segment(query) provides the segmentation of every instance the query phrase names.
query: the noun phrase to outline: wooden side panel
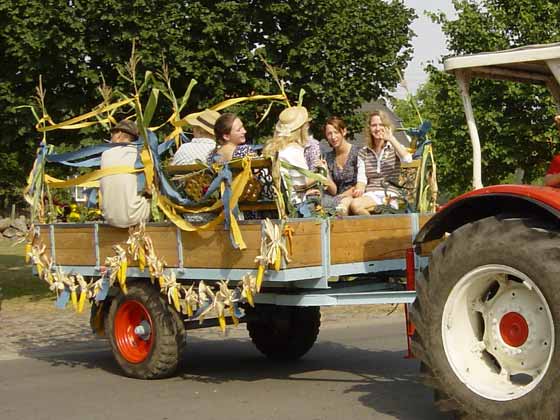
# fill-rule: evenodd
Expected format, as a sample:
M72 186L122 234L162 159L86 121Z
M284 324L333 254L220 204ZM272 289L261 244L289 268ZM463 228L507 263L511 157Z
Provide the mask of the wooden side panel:
M319 266L322 264L321 242L321 224L315 221L298 222L290 222L289 224L294 229L293 242L293 254L291 257L291 261L288 265L288 268Z
M338 264L398 258L405 258L406 249L411 247L412 241L412 227L410 215L379 216L369 217L361 219L348 218L333 220L331 230L331 264Z
M222 227L217 229L191 232L181 232L182 237L184 266L190 268L255 268L254 258L260 254L260 248L261 228L260 224L252 224L250 225L240 225L243 238L248 248L242 251L234 249L230 241L229 232Z
M164 260L169 267L177 267L179 263L177 244L176 230L176 226L156 226L146 225L146 234L152 239L156 255L160 258ZM118 228L107 226L99 226L99 236L100 256L101 264L104 264L105 258L109 256L114 256L115 252L112 248L113 245L126 243L129 237L128 229ZM137 266L136 262L130 262L130 266Z
M432 252L445 238L441 238L431 241L422 243L420 246L420 256L429 256ZM419 220L420 229L429 221L432 216L433 217L435 213L430 213L428 214L424 214L420 215Z
M95 237L95 224L74 227L69 225L54 224L55 250L55 262L60 265L83 266L96 266ZM153 241L157 255L165 260L168 266L175 267L179 265L176 236L176 228L172 226L151 226L147 225L146 231ZM107 256L115 256L115 251L111 248L117 244L125 244L129 236L128 229L117 228L105 225L99 225L99 240L100 264L103 265ZM41 238L47 249L47 255L51 255L50 231L48 225L40 225ZM130 262L130 266L136 266L136 262Z
M77 227L62 226L54 224L55 263L59 265L90 266L95 266L95 260L94 225ZM49 228L45 227L46 236L41 232L44 241L48 240L49 236Z
M221 229L193 232L183 232L182 236L184 260L184 266L191 268L216 268L255 269L255 257L260 254L261 238L261 224L241 224L240 227L247 249L241 251L232 248L228 231ZM294 228L292 261L287 268L292 268L321 265L320 225L310 222L294 222L289 225Z
M434 213L426 213L424 214L420 214L419 217L419 227L421 228L436 214Z
M393 215L362 218L352 218L336 219L331 222L331 264L338 264L399 258L404 258L406 250L411 246L412 234L411 219L409 215ZM247 246L247 250L241 251L233 248L229 237L229 232L220 227L208 231L188 232L181 232L183 252L183 266L190 268L224 268L253 269L255 265L255 257L260 254L261 236L261 223L245 224L241 223L240 227ZM55 225L56 264L95 266L95 245L94 224L76 227ZM294 229L293 242L293 253L288 268L308 267L321 265L321 224L316 221L303 219L288 223ZM159 226L147 225L146 231L153 241L157 255L165 260L168 267L179 267L179 261L177 246L176 226ZM99 225L99 238L100 260L103 265L106 257L116 255L111 246L120 243L124 244L128 238L128 229L115 228L105 225ZM48 225L40 226L42 238L50 254L50 239ZM430 217L421 215L420 225L424 224Z
M38 225L35 227L39 229L40 238L46 248L45 250L45 254L50 258L52 258L51 249L51 244L49 236L49 226L47 225Z

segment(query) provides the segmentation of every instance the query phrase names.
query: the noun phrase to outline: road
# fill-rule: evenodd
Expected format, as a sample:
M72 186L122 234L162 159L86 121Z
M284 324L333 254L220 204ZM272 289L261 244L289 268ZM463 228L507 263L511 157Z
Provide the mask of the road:
M189 337L188 349L178 375L173 378L156 381L142 381L122 377L104 340L81 341L72 346L72 340L63 348L29 350L17 359L0 361L0 416L1 420L50 419L222 419L226 417L237 419L336 419L349 418L372 419L447 419L438 413L432 404L430 390L418 382L418 361L405 359L405 340L401 315L394 314L372 319L347 319L337 322L327 322L315 346L302 360L294 363L274 364L263 358L253 346L242 327L223 339L217 332L209 334L206 330L193 331Z

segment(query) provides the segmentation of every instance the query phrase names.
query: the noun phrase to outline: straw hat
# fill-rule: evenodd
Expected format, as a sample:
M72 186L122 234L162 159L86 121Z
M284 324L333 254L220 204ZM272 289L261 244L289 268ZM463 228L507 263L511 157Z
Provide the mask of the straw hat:
M296 106L294 107L290 107L285 109L280 113L278 121L275 128L277 136L288 136L294 131L302 127L305 123L309 121L308 113L306 108L301 106Z
M123 132L132 136L137 139L139 132L138 134L138 129L136 125L133 121L127 120L122 120L119 122L113 127L110 130L111 133L119 132Z
M205 111L191 114L185 117L186 122L191 126L199 127L203 129L212 135L214 135L214 127L216 120L220 117L220 113L216 111L208 109L203 110Z

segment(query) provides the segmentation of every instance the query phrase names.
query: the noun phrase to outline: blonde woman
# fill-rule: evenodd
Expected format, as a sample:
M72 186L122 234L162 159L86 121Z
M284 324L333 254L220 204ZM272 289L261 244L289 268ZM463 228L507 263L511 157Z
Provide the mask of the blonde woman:
M309 170L305 157L304 148L308 140L308 123L309 117L306 107L297 106L288 108L282 111L276 124L274 137L268 141L263 151L263 156L276 158L280 160L302 169ZM281 170L283 175L289 178L293 189L291 198L295 205L303 202L308 188L313 185L316 181L307 177L296 169L290 169L282 167ZM336 187L332 181L326 186L334 192ZM307 194L312 194L309 190Z
M366 131L366 145L360 151L358 155L358 165L357 184L353 194L354 198L350 204L350 213L356 215L368 215L370 208L387 203L396 209L398 205L395 199L399 194L398 190L390 185L386 188L383 182L388 181L398 183L401 161L407 163L412 161L412 156L398 141L393 134L393 127L387 114L382 111L373 111L369 116Z

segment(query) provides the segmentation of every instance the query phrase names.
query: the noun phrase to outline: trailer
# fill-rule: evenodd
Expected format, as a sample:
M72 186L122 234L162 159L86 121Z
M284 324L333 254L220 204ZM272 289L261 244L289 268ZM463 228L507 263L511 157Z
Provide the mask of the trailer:
M60 128L72 129L99 123L112 124L111 114L117 107L134 105L141 136L137 144L139 157L136 167L115 169L111 172L96 170L64 181L47 175L47 166L52 163L93 167L98 164L100 152L111 145L96 145L76 152L57 154L43 137L24 197L32 206L33 225L29 232L26 252L39 278L47 282L57 297L57 306L64 307L70 304L80 313L88 299L91 303L91 325L94 332L109 338L115 360L126 376L147 379L167 377L175 372L186 344L188 330L216 326L224 330L244 323L255 346L266 356L273 359L296 359L304 355L313 345L320 330L320 306L378 304L410 304L415 300L414 278L427 261L427 257L436 242L414 247L414 237L432 216L436 201L435 166L430 143L426 136L429 123L408 132L418 138L416 159L402 166L402 194L400 210L381 206L375 215L338 217L325 211L319 203L309 203L312 217L295 217L291 207L289 183L282 177L278 160L247 157L221 165L197 164L165 167L159 157L177 138L162 141L148 125L158 97L156 93L142 106L139 95L100 107L95 111L59 124L49 121L46 109L36 128L43 133ZM143 224L126 229L109 226L102 221L64 223L59 220L52 206L51 191L56 188L95 187L98 180L117 171L139 174L138 180L149 186L153 203L167 220ZM177 136L184 119L178 119L179 110L169 119ZM194 222L188 217L201 212L212 215L207 222ZM407 318L403 333L412 334L413 329ZM213 107L219 109L239 101L233 99ZM323 175L306 173L320 181ZM242 100L263 99L259 96Z
M293 353L299 357L310 349L318 333L319 306L370 304L411 304L416 295L410 284L399 279L406 278L406 270L413 271L420 269L428 251L418 254L412 254L412 242L416 233L430 216L414 213L405 215L380 215L368 217L349 217L336 220L322 219L290 219L285 222L293 231L290 263L284 262L278 271L268 270L264 277L261 290L254 297L254 305L241 305L247 313L238 320L246 323L254 343L266 356L288 358ZM177 311L151 282L147 270L141 270L136 262L131 262L127 269L127 294L117 288L105 299L94 305L93 317L100 307L103 311L102 324L95 327L98 332L106 327L117 360L127 375L145 378L171 375L176 367L184 329L217 326L216 319L207 319L201 324L197 318ZM240 221L240 228L247 244L247 250L232 250L227 231L220 228L203 232L184 232L171 224L147 224L145 233L153 242L155 252L167 261L166 271L174 271L176 280L183 286L198 288L202 280L209 288L224 279L233 285L240 283L247 274L256 274L255 258L259 255L263 230L263 221ZM100 224L58 224L36 225L39 237L45 238L45 255L52 258L59 270L88 278L98 279L107 268L101 262L114 254L113 245L128 241L129 231ZM164 332L171 334L170 341L176 344L168 367L153 370L148 367L161 358L156 341ZM275 343L269 348L267 344L273 331ZM147 322L148 326L138 335L138 328ZM168 326L172 320L177 323L170 333Z

